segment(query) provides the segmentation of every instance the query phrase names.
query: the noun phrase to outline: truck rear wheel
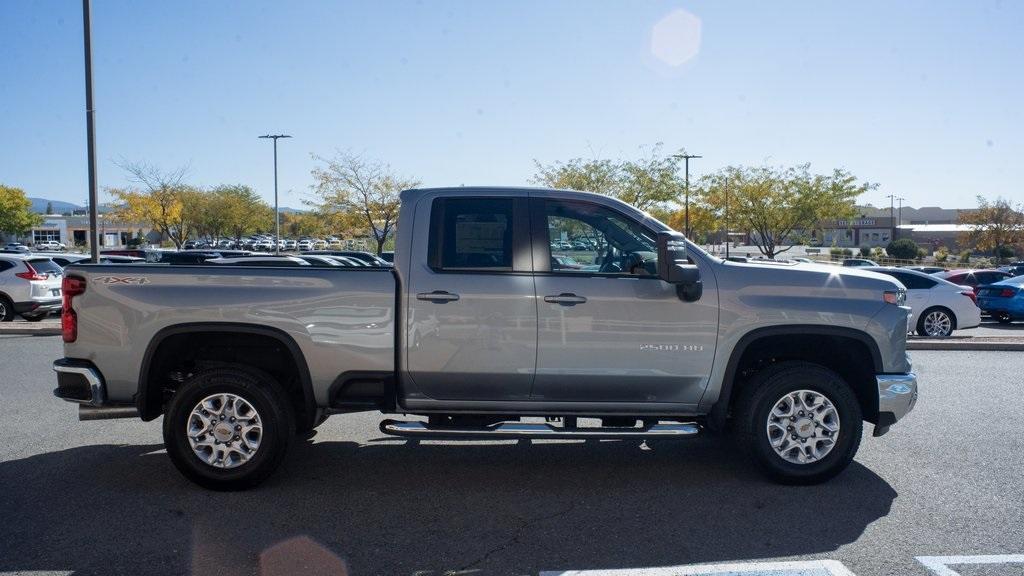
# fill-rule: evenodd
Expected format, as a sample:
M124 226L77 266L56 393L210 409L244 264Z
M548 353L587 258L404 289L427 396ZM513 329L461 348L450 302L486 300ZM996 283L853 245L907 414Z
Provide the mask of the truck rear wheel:
M202 486L217 490L238 490L255 486L272 474L283 460L293 436L295 427L291 404L285 394L271 376L261 371L242 366L224 365L199 371L176 391L164 416L163 433L167 451L177 469L190 480Z
M771 367L755 375L745 388L737 404L737 419L735 428L738 440L764 472L775 481L787 484L815 484L830 479L844 470L852 460L860 444L863 426L860 405L850 386L836 373L822 366L805 362L784 362Z

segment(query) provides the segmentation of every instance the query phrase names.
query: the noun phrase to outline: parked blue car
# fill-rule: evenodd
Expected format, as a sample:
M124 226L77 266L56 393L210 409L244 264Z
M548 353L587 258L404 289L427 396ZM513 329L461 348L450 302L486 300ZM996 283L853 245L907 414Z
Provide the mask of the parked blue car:
M1024 320L1024 276L1018 276L980 287L977 294L977 303L983 313L987 313L1001 323L1009 323L1015 320Z

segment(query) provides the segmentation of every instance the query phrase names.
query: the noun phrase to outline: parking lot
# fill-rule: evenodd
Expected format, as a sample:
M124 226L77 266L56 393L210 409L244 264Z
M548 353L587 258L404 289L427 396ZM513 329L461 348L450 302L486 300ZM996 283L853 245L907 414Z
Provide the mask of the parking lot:
M916 410L882 439L866 437L855 464L835 481L815 487L785 487L767 483L721 438L650 442L480 442L469 444L426 440L420 445L380 435L377 413L332 417L313 438L297 442L283 469L259 489L239 494L204 491L180 477L162 451L159 421L77 422L74 407L51 396L54 379L49 363L61 354L59 337L0 336L0 357L5 360L0 456L0 573L149 574L270 574L325 573L344 562L351 574L512 574L732 563L829 560L855 575L932 575L917 557L1024 554L1024 464L1020 386L1024 357L1014 352L915 352L914 357L923 391ZM1024 563L1005 562L964 566L943 575L1024 575ZM759 574L840 574L834 563L818 563L780 571L761 566ZM649 574L724 573L676 568Z

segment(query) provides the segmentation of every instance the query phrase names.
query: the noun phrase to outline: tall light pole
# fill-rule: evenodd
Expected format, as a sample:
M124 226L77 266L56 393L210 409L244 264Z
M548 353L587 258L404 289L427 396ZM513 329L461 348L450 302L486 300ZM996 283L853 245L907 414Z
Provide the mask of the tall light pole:
M894 201L896 197L893 193L885 196L890 199L890 215L891 225L890 242L895 240L896 227L895 220L895 214Z
M725 196L725 243L725 256L727 260L729 257L729 243L730 239L729 232L729 218L728 214L729 202L729 179L726 177L724 190Z
M87 147L89 191L89 241L91 261L97 264L99 256L99 239L97 222L98 218L98 202L95 145L95 113L93 101L92 68L91 39L91 0L83 0L84 45L87 130Z
M685 171L685 192L684 215L684 234L689 240L690 236L689 215L688 205L689 203L689 193L690 189L689 182L689 160L692 158L702 158L702 156L685 153L673 155L672 157L678 159L684 159Z
M280 222L279 215L278 192L277 163L277 140L281 138L291 138L291 135L279 134L258 136L263 139L273 139L274 173L274 189L275 211L275 248L274 253L277 255L280 251Z
M906 200L906 199L902 197L897 197L898 206L898 210L897 215L898 225L902 227L902 202Z

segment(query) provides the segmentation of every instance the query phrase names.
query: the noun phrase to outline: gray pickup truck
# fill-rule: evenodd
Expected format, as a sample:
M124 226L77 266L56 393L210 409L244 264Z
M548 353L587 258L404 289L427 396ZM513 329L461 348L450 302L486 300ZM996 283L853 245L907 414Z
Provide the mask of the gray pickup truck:
M255 485L278 468L294 435L307 434L329 415L369 410L419 417L381 422L382 433L413 438L664 438L727 430L770 477L783 483L820 483L845 469L859 448L865 419L878 437L915 406L917 385L905 347L908 314L903 287L887 276L851 269L795 263L728 261L709 255L657 220L615 199L595 194L547 189L461 187L403 192L394 268L166 266L157 264L69 266L64 277L62 320L65 358L55 361L58 397L79 404L80 419L163 416L164 439L171 460L186 477L208 488L233 489Z

